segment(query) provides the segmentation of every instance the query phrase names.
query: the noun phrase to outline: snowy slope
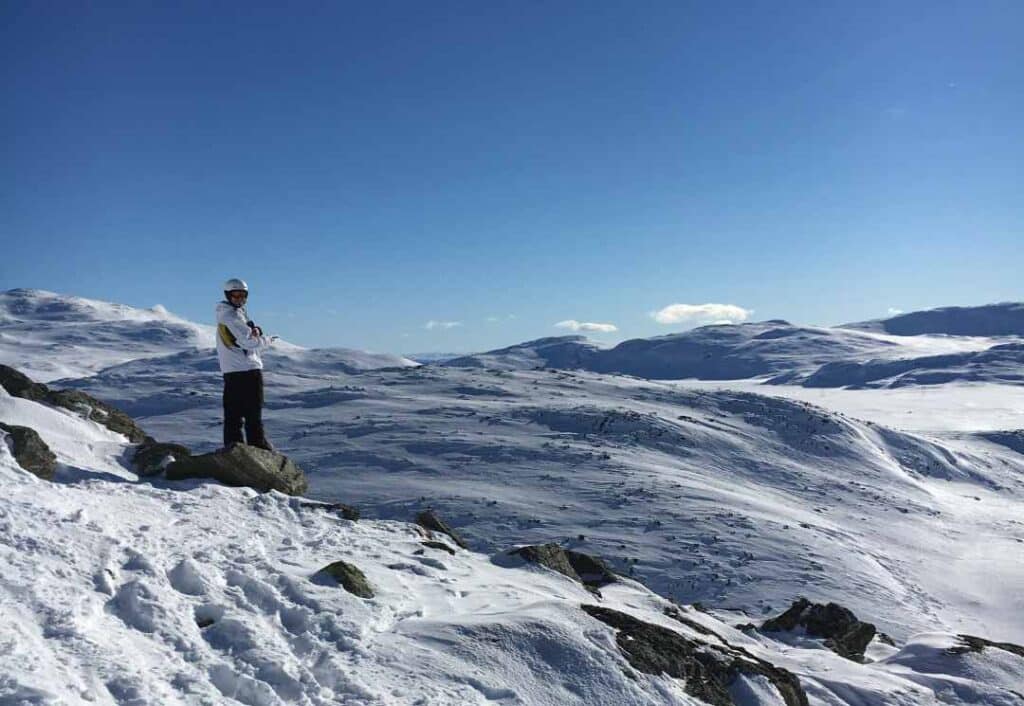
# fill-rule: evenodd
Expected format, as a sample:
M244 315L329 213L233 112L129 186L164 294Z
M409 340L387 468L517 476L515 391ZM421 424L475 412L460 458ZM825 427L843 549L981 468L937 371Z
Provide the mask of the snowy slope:
M42 481L19 469L1 442L0 554L5 569L0 580L0 610L5 628L0 638L0 702L14 704L225 704L482 705L703 704L685 692L688 682L633 669L614 630L581 608L597 604L661 627L708 650L739 649L797 675L811 706L941 704L1015 704L1024 658L1006 648L972 649L970 643L950 633L919 634L893 647L873 642L866 665L842 659L808 637L742 632L730 626L751 616L722 614L727 622L685 606L668 615L669 604L630 580L607 586L598 597L559 574L469 552L425 547L422 533L406 523L379 521L350 522L295 498L199 483L146 484L116 464L127 445L90 422L25 400L12 399L0 389L0 419L34 426L63 462L56 483ZM314 574L339 558L360 567L376 592L371 599L358 598ZM741 676L730 685L729 694L736 704L769 706L784 702L765 678Z
M0 362L19 369L40 382L83 377L107 368L132 361L178 355L199 365L216 367L214 352L214 327L194 323L173 315L159 306L149 309L140 309L123 305L29 289L15 289L0 294ZM412 366L418 364L401 356L371 353L347 348L307 349L277 340L268 356L279 359L278 367L286 366L296 374L318 374L334 371L352 372L375 368Z
M782 381L788 376L806 376L822 365L835 362L862 362L872 359L958 353L985 349L997 342L987 338L953 338L941 336L923 336L910 339L870 331L798 326L779 320L755 323L706 326L679 333L644 339L631 339L607 350L582 336L571 336L540 339L493 351L456 358L443 362L444 366L510 370L526 370L540 367L589 370L595 372L626 374L649 379L740 379L774 375Z
M668 384L587 373L482 370L428 367L312 379L269 370L266 419L272 440L312 473L312 493L321 499L354 502L376 517L403 517L425 500L443 509L479 547L488 551L519 541L563 541L606 557L663 594L682 601L741 607L752 613L780 607L800 592L818 600L839 600L900 636L927 629L968 630L1020 641L1024 634L1020 586L1024 585L1024 561L997 562L987 569L989 581L979 582L975 569L993 556L1023 557L1024 526L1020 522L1023 457L994 444L900 433L796 402L728 390L692 391ZM132 409L151 433L203 450L219 442L220 384L216 375L183 369L149 370L139 361L133 375L103 374L77 383L84 390ZM952 564L965 570L952 575L942 570ZM982 554L975 538L986 537Z
M1007 302L975 307L946 307L906 313L890 318L844 325L844 328L865 330L904 336L912 336L924 334L944 334L962 336L1024 336L1024 302Z
M149 310L31 289L15 289L0 293L0 363L15 366L38 381L44 382L63 377L80 377L124 361L214 346L213 328L182 319L157 306Z

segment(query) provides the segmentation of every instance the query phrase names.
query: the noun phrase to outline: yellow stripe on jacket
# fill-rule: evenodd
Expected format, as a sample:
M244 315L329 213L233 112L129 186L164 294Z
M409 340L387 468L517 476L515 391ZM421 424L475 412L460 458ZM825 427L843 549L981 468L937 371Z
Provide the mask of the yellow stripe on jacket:
M237 348L238 346L237 340L235 336L225 324L218 324L218 334L222 343L229 348Z

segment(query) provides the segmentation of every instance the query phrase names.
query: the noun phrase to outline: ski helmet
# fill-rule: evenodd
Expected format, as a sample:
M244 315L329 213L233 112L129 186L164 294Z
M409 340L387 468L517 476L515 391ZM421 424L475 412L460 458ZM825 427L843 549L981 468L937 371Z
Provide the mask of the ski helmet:
M248 288L247 284L244 280L237 278L233 278L226 281L223 288L225 292L236 291L243 291L248 292Z

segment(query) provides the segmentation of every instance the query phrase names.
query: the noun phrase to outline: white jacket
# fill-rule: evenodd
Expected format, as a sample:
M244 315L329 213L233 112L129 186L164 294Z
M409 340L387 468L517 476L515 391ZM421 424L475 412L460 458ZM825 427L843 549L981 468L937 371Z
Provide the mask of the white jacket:
M263 365L259 351L269 347L270 343L266 336L256 336L247 324L248 317L244 307L237 308L224 301L218 303L216 308L217 326L217 339L216 346L221 373L241 372L262 369Z

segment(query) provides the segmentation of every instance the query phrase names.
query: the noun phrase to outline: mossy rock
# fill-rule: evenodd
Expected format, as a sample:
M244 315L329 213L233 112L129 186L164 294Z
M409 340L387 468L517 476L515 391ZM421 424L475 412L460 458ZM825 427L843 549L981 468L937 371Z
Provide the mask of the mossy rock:
M191 451L186 447L178 444L158 442L148 437L145 441L136 448L131 461L133 467L139 476L147 477L161 474L169 465L175 461L192 457Z
M303 495L308 489L308 482L304 473L290 458L278 453L243 444L237 444L229 449L176 460L165 469L166 479L179 480L194 478L212 478L230 486L249 487L261 492L275 490L290 495Z
M12 454L19 465L25 470L45 480L52 480L57 467L56 457L36 431L28 427L0 423L0 430L6 433L11 445Z
M28 377L14 368L0 364L0 385L12 396L41 402L49 390L46 385L34 382Z
M366 577L359 568L347 562L339 560L332 563L320 570L317 574L329 576L350 593L359 597L366 598L374 598L374 592Z
M461 548L468 549L468 544L459 536L457 532L450 527L438 516L433 511L429 509L419 513L416 517L416 524L428 530L442 533L448 536Z

